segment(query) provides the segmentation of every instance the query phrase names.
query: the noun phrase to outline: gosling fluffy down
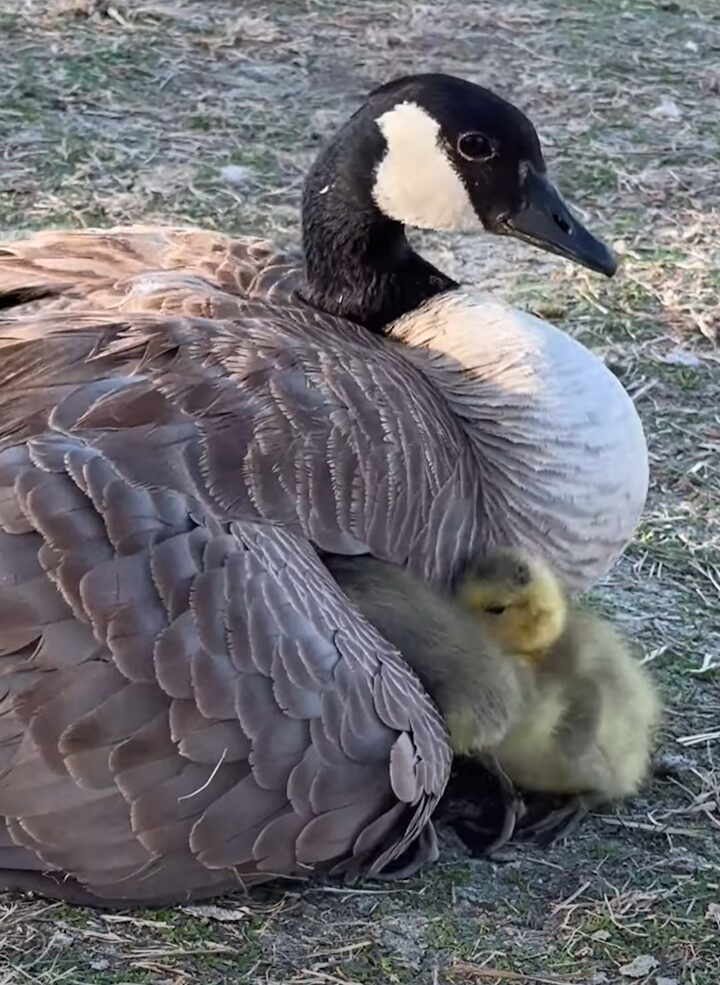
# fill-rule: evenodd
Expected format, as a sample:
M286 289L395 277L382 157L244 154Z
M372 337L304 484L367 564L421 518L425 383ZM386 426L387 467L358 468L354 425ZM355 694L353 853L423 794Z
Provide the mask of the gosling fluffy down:
M485 634L497 642L522 675L526 692L523 711L493 752L504 771L521 788L548 793L589 795L599 802L623 798L636 793L647 775L653 742L662 710L656 688L648 672L634 659L624 641L610 623L569 600L547 563L518 549L504 549L487 556L460 580L457 599L479 619Z
M367 555L349 556L330 555L323 559L335 579L348 597L385 638L399 649L407 663L412 667L437 705L447 726L454 752L460 755L480 753L500 743L523 710L523 689L517 667L505 658L473 613L467 612L453 599L443 595L399 566L377 560Z

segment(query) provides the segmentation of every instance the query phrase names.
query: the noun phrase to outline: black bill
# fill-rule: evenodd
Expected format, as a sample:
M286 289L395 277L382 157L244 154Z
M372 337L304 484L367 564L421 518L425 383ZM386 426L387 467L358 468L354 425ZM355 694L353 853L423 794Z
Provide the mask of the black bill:
M559 192L545 176L529 168L524 180L525 198L524 207L516 213L502 218L499 222L496 231L528 242L546 251L561 255L588 268L611 277L617 270L617 259L608 246L592 235L570 211Z

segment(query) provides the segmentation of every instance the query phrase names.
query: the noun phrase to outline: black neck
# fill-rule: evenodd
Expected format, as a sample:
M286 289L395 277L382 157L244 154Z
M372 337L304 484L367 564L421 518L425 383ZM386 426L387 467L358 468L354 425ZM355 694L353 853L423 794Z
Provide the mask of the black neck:
M438 294L457 287L457 283L419 256L407 242L403 225L384 216L372 200L367 183L341 167L331 150L311 171L306 184L303 202L303 246L306 282L301 294L313 306L379 332L392 321Z

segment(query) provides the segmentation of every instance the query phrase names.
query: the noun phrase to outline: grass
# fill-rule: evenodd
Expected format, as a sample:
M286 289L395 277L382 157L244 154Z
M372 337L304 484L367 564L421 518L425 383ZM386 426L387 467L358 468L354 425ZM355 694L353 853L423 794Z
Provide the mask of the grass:
M6 236L49 225L77 226L135 221L190 222L227 230L264 233L283 245L296 245L301 179L321 140L371 85L407 71L437 68L484 82L514 100L537 121L549 162L566 194L623 256L622 272L609 283L517 244L465 237L419 236L423 251L452 275L492 290L554 321L600 354L632 394L648 432L653 486L638 535L610 576L594 590L591 601L629 633L659 677L668 708L659 758L668 774L617 811L594 817L566 844L548 851L518 847L503 864L471 861L450 834L445 834L442 861L419 879L349 891L331 886L290 893L268 890L206 908L105 915L21 897L0 897L0 983L292 983L296 985L519 983L713 985L720 979L719 925L720 879L720 711L718 606L720 593L720 352L720 215L716 190L720 181L720 14L715 0L551 0L403 3L398 0L278 0L263 5L225 0L0 0L0 231ZM223 174L228 164L242 166L232 183Z

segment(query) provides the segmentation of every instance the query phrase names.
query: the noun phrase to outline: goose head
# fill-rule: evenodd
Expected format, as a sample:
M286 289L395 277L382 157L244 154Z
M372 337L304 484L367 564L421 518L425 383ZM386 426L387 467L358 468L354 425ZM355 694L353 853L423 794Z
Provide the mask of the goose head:
M578 220L548 177L538 135L531 121L517 108L490 91L468 81L441 74L424 74L397 79L375 90L323 150L308 175L303 202L303 235L308 301L376 329L456 284L413 252L405 237L405 227L452 231L484 231L521 240L611 277L617 268L612 251Z

